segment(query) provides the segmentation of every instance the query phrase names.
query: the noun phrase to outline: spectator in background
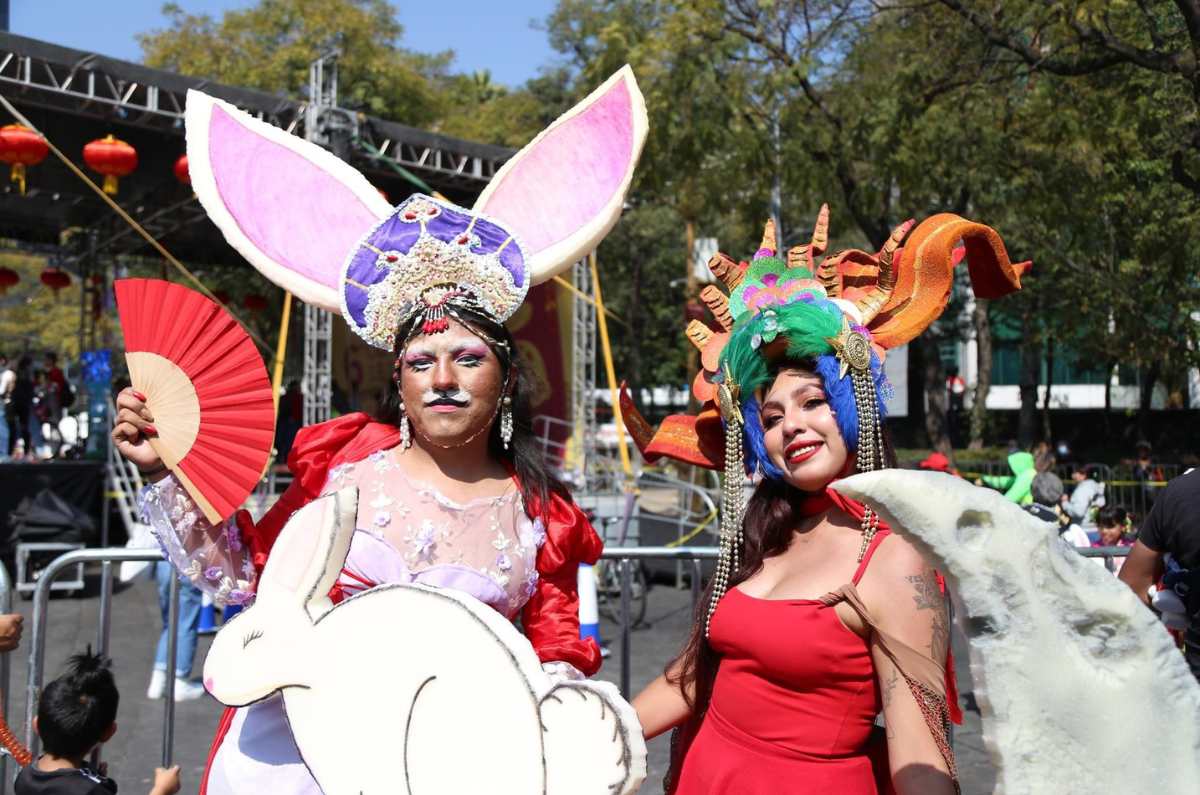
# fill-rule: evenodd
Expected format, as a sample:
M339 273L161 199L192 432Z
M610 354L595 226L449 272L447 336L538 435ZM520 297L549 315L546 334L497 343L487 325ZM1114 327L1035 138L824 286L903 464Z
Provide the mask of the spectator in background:
M67 673L45 685L40 694L34 727L42 742L44 754L20 771L14 785L15 795L110 795L119 791L116 783L107 777L105 766L96 771L89 768L86 759L95 747L109 740L117 732L116 716L119 704L119 695L108 659L91 653L90 646L86 653L72 656L68 661ZM180 790L179 766L156 769L150 795L173 795Z
M188 580L180 578L178 622L176 636L176 655L174 697L176 701L197 700L207 692L201 683L190 680L190 676L198 640L202 592ZM167 681L170 595L171 579L179 577L170 563L164 560L155 563L154 572L158 588L159 602L163 625L157 644L154 668L146 696L152 700L164 697Z
M1049 472L1041 472L1034 477L1031 486L1032 504L1026 507L1026 511L1043 521L1054 525L1060 537L1076 547L1087 547L1092 544L1086 533L1061 510L1060 504L1063 493L1063 484L1058 476Z
M45 441L43 428L49 418L47 403L45 374L40 370L33 369L32 374L32 400L29 421L29 430L30 444L27 448L27 459L32 460L38 460L46 457L44 450Z
M1132 468L1132 479L1138 482L1144 496L1147 511L1153 506L1155 497L1155 487L1150 483L1164 481L1165 477L1162 468L1153 462L1152 447L1148 441L1140 440L1135 446L1135 458Z
M1009 476L996 476L986 475L976 481L977 485L984 485L1004 491L1005 497L1020 505L1028 505L1032 503L1030 487L1037 473L1034 456L1029 453L1017 450L1008 456L1008 464L1013 474Z
M15 435L14 420L10 406L12 390L15 384L16 374L9 366L8 358L4 353L0 353L0 461L6 460L10 456L16 440Z
M285 393L280 397L274 443L277 463L285 462L289 453L297 433L303 424L303 396L299 381L293 379L288 382Z
M1062 500L1062 508L1072 520L1078 523L1085 523L1093 509L1101 507L1105 504L1104 487L1099 481L1098 468L1076 464L1072 469L1072 479L1075 485L1069 498L1064 494Z
M1184 634L1185 657L1194 675L1200 680L1200 468L1173 479L1163 490L1142 524L1119 576L1144 603L1150 604L1150 588L1162 578L1169 558L1172 565L1180 570L1182 578L1191 580L1195 587L1190 587L1185 602L1187 625Z
M1097 515L1098 539L1092 543L1092 547L1128 547L1133 543L1129 536L1132 530L1131 520L1127 512L1119 506L1106 506L1099 509ZM1116 556L1113 560L1113 573L1119 573L1125 562L1125 558ZM1097 562L1104 563L1104 558L1096 558Z
M1031 453L1034 459L1034 467L1037 472L1049 472L1053 471L1057 463L1057 457L1053 448L1047 441L1041 441L1033 446Z
M23 630L23 616L19 614L0 614L0 652L8 652L15 651L19 646Z
M28 356L22 356L17 365L9 406L13 411L13 420L16 430L12 441L14 456L32 456L33 446L30 431L32 419L34 396L34 387L32 361ZM21 445L19 454L16 446L19 441Z
M949 459L942 452L934 451L927 457L918 463L918 469L941 472L954 475L959 476L958 470L953 467Z
M63 444L59 427L63 414L64 407L69 401L67 378L57 364L57 353L48 350L44 358L44 408L45 422L49 424L50 436L51 457L57 457Z

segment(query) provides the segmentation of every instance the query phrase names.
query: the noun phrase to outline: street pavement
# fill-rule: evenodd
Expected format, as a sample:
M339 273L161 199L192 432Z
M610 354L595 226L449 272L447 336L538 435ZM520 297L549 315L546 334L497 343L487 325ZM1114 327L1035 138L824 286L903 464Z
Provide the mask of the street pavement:
M148 791L155 766L161 764L163 741L163 702L147 700L145 694L161 623L154 581L143 579L120 587L115 594L110 651L121 696L117 734L104 748L103 757L109 764L109 771L127 795ZM681 645L691 620L690 592L659 581L649 590L645 622L631 633L631 685L635 693L659 674ZM68 656L96 642L98 619L98 574L88 576L88 589L79 597L54 596L50 605L47 640L46 680L58 675ZM181 765L185 793L196 793L221 707L208 696L198 701L177 703L172 760ZM955 729L955 743L963 791L967 795L985 795L994 789L994 775L981 739L979 713L968 711L964 725ZM27 663L31 628L32 602L17 600L15 608L27 617L22 649L12 655L7 718L17 735L23 738ZM650 773L642 792L659 793L667 759L668 738L664 736L649 742ZM612 651L599 677L619 684L620 637L616 625L602 618L601 630ZM961 692L971 690L965 645L956 636L955 649ZM193 673L198 676L210 640L202 638Z

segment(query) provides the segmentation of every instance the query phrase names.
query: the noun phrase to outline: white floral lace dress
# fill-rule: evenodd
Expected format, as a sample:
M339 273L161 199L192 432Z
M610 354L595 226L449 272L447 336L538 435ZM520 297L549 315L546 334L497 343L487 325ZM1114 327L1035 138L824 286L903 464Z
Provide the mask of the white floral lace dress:
M375 452L359 462L337 466L330 470L322 494L357 485L359 490L358 523L337 588L347 596L383 583L414 582L459 590L477 598L512 620L517 616L538 585L536 555L546 536L540 521L529 520L515 482L505 493L458 503L405 475L399 460L399 448ZM233 519L219 526L210 525L174 479L169 477L144 490L143 511L168 559L181 573L221 603L246 604L253 600L254 567ZM239 710L210 767L207 791L210 795L264 791L294 795L319 793L293 742L279 696ZM582 678L582 674L566 662L547 662L547 673L564 678Z

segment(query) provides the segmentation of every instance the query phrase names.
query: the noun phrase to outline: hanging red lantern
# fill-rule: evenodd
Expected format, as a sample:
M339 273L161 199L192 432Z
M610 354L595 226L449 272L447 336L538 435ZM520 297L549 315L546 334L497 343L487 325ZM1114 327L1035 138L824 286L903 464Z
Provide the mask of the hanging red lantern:
M118 178L127 176L135 170L138 164L138 156L135 148L110 134L104 138L92 141L84 146L83 157L90 169L104 176L103 190L106 194L116 195L118 191Z
M53 290L56 298L59 291L67 287L71 284L71 279L69 274L59 268L51 266L42 271L40 275L40 281L46 286Z
M20 276L15 270L5 267L0 267L0 295L5 294L7 290L20 282Z
M175 176L183 185L191 185L190 174L188 168L188 159L186 154L182 154L175 162L173 170Z
M20 194L24 196L26 188L26 167L38 165L47 155L49 151L48 143L43 136L31 129L19 124L10 124L0 128L0 161L9 164L11 168L11 181L18 183Z
M243 307L247 310L256 314L266 309L268 304L267 299L263 296L259 294L247 294L243 300Z

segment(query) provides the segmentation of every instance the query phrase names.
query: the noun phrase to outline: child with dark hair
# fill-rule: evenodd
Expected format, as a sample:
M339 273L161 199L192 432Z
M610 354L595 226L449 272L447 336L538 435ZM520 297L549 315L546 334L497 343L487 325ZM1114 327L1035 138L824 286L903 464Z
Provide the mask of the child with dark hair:
M1093 547L1132 546L1132 541L1129 537L1133 530L1131 519L1126 510L1119 506L1104 506L1097 513L1097 520L1098 536L1096 541L1092 543ZM1113 559L1113 573L1119 572L1125 561L1125 557L1117 557ZM1102 564L1106 563L1103 558L1095 558Z
M14 787L15 795L110 795L117 792L117 784L102 773L87 768L84 760L96 746L111 739L118 729L115 721L119 697L108 659L92 653L89 646L87 652L70 657L66 673L44 686L40 697L34 727L42 741L44 752L36 761L21 770ZM158 768L150 795L172 795L180 791L179 766L168 769Z

